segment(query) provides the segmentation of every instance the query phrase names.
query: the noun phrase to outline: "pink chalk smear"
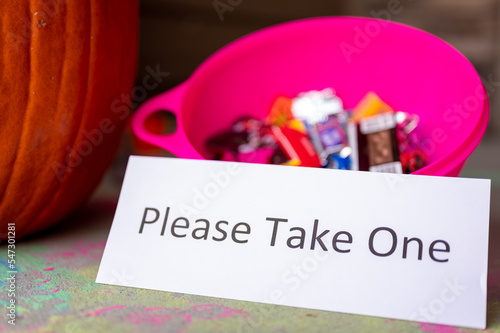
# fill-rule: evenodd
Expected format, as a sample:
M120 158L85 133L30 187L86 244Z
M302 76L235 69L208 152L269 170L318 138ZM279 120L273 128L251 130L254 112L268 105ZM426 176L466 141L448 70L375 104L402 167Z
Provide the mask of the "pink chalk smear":
M421 330L424 332L445 333L458 333L460 332L457 328L450 326L433 324L425 323L419 323L420 325Z
M98 316L103 312L119 308L120 309L124 308L127 305L116 305L114 306L102 308L91 313L89 313L85 314L85 317L94 316Z
M46 295L53 294L60 291L60 286L56 286L56 289L52 291L42 294L42 295Z
M200 305L193 306L193 310L197 312L204 311L212 311L214 307L215 308L221 308L225 310L222 314L213 316L208 318L209 320L216 319L224 318L238 314L243 315L243 317L247 317L251 316L248 313L241 309L233 309L226 306L219 305L215 304L202 304Z
M37 282L37 286L39 287L43 284L48 282L51 281L51 277L48 275L43 274L41 271L38 271L34 273L39 274L40 274L44 276L45 278L46 276L46 279L40 282Z
M192 323L192 319L190 315L186 313L179 313L179 316L181 316L185 318L187 322Z
M45 271L51 271L55 268L51 267L48 267L43 270Z
M144 313L145 312L151 311L165 309L162 307L150 307L152 308L148 308L144 309Z
M201 304L203 305L199 305L193 306L193 310L197 311L195 312L204 311L209 311L213 310L210 308L214 305L212 304Z
M48 278L45 280L38 283L36 284L39 286L42 284L46 283L50 281L51 281L51 277L49 275Z
M147 315L143 313L136 313L138 314L133 314L128 316L125 320L134 324L149 323L156 326L160 326L165 324L168 321L172 319L172 315L167 313L168 314L159 314Z

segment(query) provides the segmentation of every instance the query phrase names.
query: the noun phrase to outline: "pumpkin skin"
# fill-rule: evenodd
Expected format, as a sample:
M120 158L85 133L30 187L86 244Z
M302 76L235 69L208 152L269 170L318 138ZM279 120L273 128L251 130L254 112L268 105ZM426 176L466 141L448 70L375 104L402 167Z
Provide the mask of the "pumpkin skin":
M85 201L98 184L113 158L122 135L123 125L128 112L122 101L122 95L130 95L134 82L137 64L138 0L1 0L0 5L0 232L0 238L6 239L8 223L15 223L16 239L52 226Z

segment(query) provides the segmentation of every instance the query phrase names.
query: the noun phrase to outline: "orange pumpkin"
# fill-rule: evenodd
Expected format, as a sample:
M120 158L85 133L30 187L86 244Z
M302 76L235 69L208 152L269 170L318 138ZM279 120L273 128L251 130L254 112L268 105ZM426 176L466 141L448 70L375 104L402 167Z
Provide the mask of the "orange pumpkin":
M111 162L120 140L127 109L118 106L123 94L130 94L135 79L137 56L138 0L1 0L0 5L0 232L0 238L6 238L8 223L15 223L17 238L39 231L57 222L87 199L99 182Z

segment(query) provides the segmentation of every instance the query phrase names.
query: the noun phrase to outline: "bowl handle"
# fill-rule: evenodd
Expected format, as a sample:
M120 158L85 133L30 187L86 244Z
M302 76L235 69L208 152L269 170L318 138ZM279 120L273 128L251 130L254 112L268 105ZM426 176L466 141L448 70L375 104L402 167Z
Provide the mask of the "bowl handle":
M197 159L204 159L190 143L184 131L181 116L181 107L184 95L189 83L185 82L176 87L150 99L141 105L132 117L131 124L132 130L137 137L146 142L157 146L166 150L179 157ZM147 118L151 115L162 110L170 111L176 117L177 125L175 131L170 134L158 134L150 132L145 126Z

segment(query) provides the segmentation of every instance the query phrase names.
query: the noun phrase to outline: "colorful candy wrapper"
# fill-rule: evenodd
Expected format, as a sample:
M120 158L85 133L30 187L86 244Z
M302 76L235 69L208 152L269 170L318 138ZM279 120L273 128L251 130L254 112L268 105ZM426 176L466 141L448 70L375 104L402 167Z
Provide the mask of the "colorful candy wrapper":
M424 167L427 163L427 156L419 146L420 140L415 130L417 128L419 121L419 117L416 115L412 115L405 112L396 112L395 117L397 125L396 126L396 133L402 166L404 173L412 173Z
M276 99L271 108L271 110L266 120L267 123L272 125L279 126L284 126L286 123L294 118L292 111L292 99L284 96L281 96Z
M207 141L207 149L219 160L315 167L325 167L335 169L399 173L411 173L427 165L427 156L419 146L420 140L415 130L419 121L418 116L402 112L395 112L373 92L368 93L355 108L352 112L344 110L342 101L337 97L331 88L320 91L312 91L300 94L292 99L282 95L275 100L265 121L248 118L242 119L234 124L231 130L219 134Z
M273 133L281 148L286 154L289 160L293 161L292 163L296 165L311 167L320 167L321 163L311 142L306 134L296 129L286 126L273 126L272 129Z
M285 155L280 149L272 133L270 126L258 120L249 118L244 118L234 124L232 130L220 133L207 141L206 146L207 150L214 155L214 159L229 161L233 161L257 163L278 164L284 163L288 161Z
M305 123L309 137L323 166L329 166L328 156L336 153L346 146L347 142L343 127L341 122L341 118L346 118L342 101L334 93L333 89L326 89L322 91L313 91L301 94L293 100L292 107L292 112L294 116Z
M346 146L346 147L342 148L338 153L332 154L327 157L328 163L327 168L334 169L347 170L351 170L352 166L351 165L352 161L351 157L352 153L352 149L350 147Z
M343 112L343 104L341 99L337 97L332 89L328 88L321 91L312 91L300 94L295 98L293 99L292 108L292 113L294 117L311 125L319 123L327 120L328 116L341 113Z
M392 108L381 100L374 92L369 92L357 105L353 111L352 115L350 120L356 123L360 121L364 118L370 117L376 115L386 112L393 112Z
M364 171L384 172L393 173L403 173L402 166L399 157L399 152L395 129L396 125L393 112L386 112L377 115L361 119L357 127L357 140L358 160L359 170Z

